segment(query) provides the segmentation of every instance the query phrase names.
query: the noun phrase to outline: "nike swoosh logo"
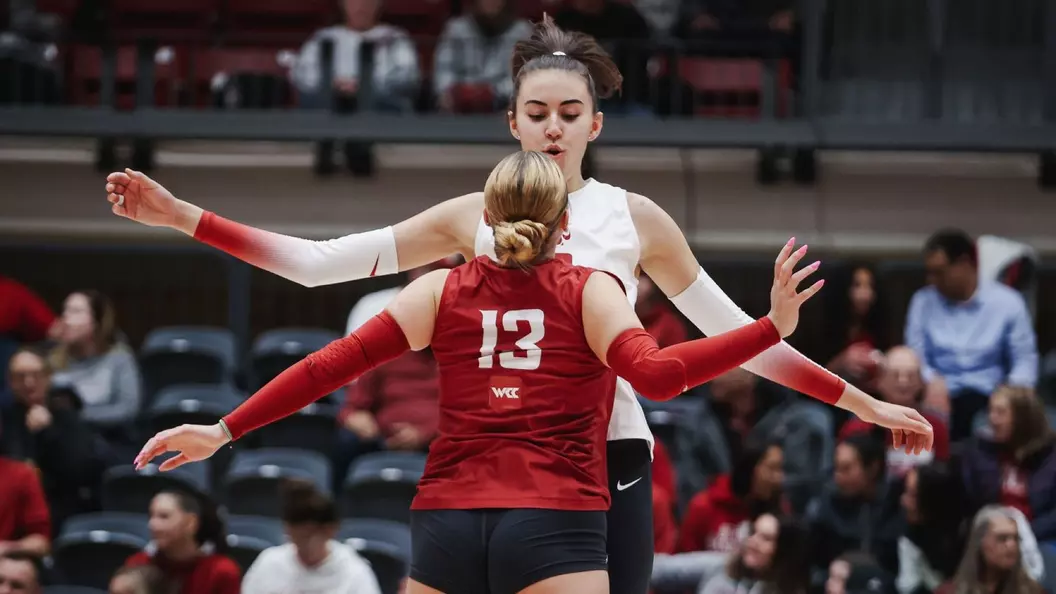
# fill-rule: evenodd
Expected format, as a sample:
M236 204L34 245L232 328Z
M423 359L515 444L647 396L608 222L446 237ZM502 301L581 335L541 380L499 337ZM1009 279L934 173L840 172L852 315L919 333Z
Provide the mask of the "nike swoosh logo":
M380 259L380 254L379 254L376 259L375 263L370 273L369 277L374 277L376 273Z
M641 477L627 484L622 484L619 480L617 483L617 491L623 491L629 488L641 480L642 477Z

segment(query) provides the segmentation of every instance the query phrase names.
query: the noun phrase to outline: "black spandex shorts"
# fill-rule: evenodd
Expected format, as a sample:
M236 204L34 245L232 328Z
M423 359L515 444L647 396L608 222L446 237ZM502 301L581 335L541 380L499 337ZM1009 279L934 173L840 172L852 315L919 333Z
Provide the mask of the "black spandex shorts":
M514 594L538 582L555 576L607 569L606 534L606 513L599 511L566 511L535 509L504 509L500 510L415 510L411 512L412 554L411 579L447 594Z

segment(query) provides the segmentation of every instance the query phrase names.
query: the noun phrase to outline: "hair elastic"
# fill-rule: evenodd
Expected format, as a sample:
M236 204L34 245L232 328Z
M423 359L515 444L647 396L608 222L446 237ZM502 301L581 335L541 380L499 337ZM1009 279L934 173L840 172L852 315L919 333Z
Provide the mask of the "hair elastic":
M556 51L551 55L560 56L566 56L567 54L565 52L561 51Z

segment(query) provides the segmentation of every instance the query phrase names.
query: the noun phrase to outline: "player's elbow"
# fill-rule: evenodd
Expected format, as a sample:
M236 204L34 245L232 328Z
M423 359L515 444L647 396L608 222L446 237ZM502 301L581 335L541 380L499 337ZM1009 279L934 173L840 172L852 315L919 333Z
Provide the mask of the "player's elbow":
M686 388L683 380L670 375L651 375L628 380L637 393L646 398L652 401L665 401L673 399L684 392Z

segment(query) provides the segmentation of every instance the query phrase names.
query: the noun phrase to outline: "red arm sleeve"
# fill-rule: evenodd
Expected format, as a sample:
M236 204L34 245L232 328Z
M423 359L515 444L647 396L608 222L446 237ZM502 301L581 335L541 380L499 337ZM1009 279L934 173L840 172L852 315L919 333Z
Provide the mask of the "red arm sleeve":
M652 336L642 329L629 329L620 334L611 344L607 353L607 364L621 377L629 381L636 391L652 400L665 400L673 398L688 389L702 384L744 363L781 341L779 333L769 318L764 317L754 323L717 335L678 344L661 350Z
M234 440L255 429L290 415L369 370L395 358L409 350L409 346L403 331L388 312L384 311L370 320L349 336L335 341L284 371L231 413L224 418Z

